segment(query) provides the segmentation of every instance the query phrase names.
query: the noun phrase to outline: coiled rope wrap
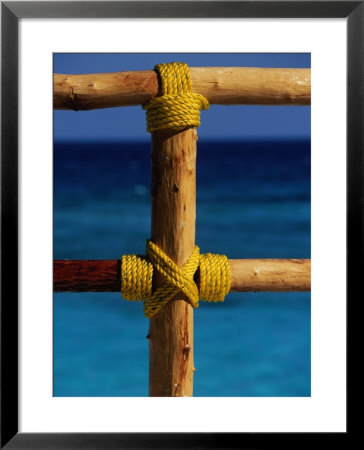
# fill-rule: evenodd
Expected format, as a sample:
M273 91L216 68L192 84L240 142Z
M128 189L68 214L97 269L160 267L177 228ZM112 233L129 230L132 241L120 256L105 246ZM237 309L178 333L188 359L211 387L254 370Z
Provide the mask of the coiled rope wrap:
M205 301L214 302L223 301L230 290L231 280L230 267L226 256L208 253L200 254L199 247L195 246L194 251L182 267L178 266L156 245L148 239L146 247L147 256L141 255L124 255L121 259L121 294L127 300L140 301L145 300L143 306L145 316L149 318L155 314L173 297L180 291L186 295L194 308L198 307L199 298ZM162 286L152 292L152 281L154 268L163 275L165 280ZM199 267L200 288L199 290L194 280L194 275Z
M161 129L168 128L176 130L180 130L190 126L200 127L200 109L209 109L209 104L206 98L200 94L192 92L192 83L188 64L175 62L167 64L158 64L154 68L158 75L161 92L160 96L154 98L143 106L146 111L147 131L152 132Z

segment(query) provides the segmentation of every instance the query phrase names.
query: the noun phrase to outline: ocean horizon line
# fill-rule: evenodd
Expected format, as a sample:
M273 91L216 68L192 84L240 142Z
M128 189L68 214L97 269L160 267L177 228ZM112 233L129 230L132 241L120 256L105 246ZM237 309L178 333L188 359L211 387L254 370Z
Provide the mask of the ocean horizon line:
M283 142L311 142L311 136L293 137L279 137L273 136L275 137L250 137L235 139L237 138L227 138L205 139L201 138L197 141L204 144L207 143L226 143L249 142L247 143L256 142L272 143ZM84 139L83 138L77 139L58 139L53 139L53 144L102 144L117 144L121 143L142 144L149 144L151 140L145 139Z

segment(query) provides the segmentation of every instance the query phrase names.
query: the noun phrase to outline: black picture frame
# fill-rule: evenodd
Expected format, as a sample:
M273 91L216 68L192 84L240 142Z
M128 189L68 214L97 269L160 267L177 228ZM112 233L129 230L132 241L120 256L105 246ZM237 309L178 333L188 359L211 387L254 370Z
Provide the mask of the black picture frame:
M283 446L294 448L297 443L304 444L314 436L315 443L328 438L328 434L322 433L290 433L136 433L18 433L18 426L18 259L18 23L21 18L228 18L347 18L347 259L347 312L350 299L357 300L357 285L364 272L363 255L363 243L364 217L363 213L364 183L363 175L364 141L364 1L200 1L189 2L179 1L130 1L54 2L40 1L36 2L6 1L1 3L1 222L1 448L18 449L71 449L212 448L217 449L270 447L277 441ZM350 429L348 420L347 433L335 433L335 441L345 449Z

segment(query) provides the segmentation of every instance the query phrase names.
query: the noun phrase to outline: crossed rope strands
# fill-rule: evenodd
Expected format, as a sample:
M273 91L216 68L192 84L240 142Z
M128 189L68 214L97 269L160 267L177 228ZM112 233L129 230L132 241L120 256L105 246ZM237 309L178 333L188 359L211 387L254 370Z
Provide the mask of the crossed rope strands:
M210 302L224 301L225 297L230 290L231 280L230 266L225 255L218 255L209 253L201 254L197 245L191 255L182 267L178 267L156 244L148 240L146 247L146 255L123 255L121 261L121 293L126 300L139 301L145 300L143 307L145 316L149 318L155 314L172 298L180 291L185 294L194 308L198 307L199 299ZM153 292L152 285L154 268L164 277L164 283ZM199 268L199 290L194 280L194 276Z

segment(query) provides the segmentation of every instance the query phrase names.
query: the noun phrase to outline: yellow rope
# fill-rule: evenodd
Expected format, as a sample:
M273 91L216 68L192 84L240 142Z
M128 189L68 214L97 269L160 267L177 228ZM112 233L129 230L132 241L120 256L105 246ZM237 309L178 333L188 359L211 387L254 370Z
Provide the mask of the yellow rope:
M175 62L167 64L158 64L154 68L159 77L161 95L152 99L142 107L146 110L147 128L147 132L152 132L160 129L169 128L177 130L183 129L189 126L200 127L200 109L209 109L209 104L206 98L200 94L192 92L192 83L188 65L184 63Z
M224 301L225 297L230 290L231 280L230 266L227 257L224 255L220 255L208 253L200 255L199 267L200 269L200 296L202 300L212 302Z
M173 297L181 290L190 301L193 307L198 307L199 299L211 302L223 301L230 289L231 279L230 268L226 255L202 254L196 245L194 250L184 265L180 268L154 243L148 240L146 247L147 256L135 255L123 255L121 261L121 294L127 300L139 301L144 300L144 313L146 317L151 317L155 314ZM152 292L153 268L163 275L165 280L162 286ZM195 285L194 276L199 267L200 289Z

